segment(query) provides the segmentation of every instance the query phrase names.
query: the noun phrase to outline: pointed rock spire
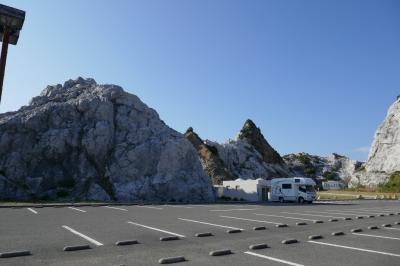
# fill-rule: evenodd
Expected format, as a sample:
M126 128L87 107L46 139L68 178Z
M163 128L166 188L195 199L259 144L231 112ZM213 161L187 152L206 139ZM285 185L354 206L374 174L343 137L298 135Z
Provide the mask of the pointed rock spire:
M260 130L251 119L247 119L243 127L239 133L238 139L245 140L250 144L262 155L264 162L268 163L277 164L284 164L283 160L279 153L274 149L272 147L266 140Z

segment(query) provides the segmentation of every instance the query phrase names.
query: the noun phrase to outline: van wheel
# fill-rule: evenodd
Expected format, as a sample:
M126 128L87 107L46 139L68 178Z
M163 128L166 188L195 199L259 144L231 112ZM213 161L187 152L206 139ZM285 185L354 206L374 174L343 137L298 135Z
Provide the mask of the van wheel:
M279 200L280 203L284 203L284 198L282 197L280 197Z
M299 197L298 199L298 203L303 204L304 202L304 198L303 197Z

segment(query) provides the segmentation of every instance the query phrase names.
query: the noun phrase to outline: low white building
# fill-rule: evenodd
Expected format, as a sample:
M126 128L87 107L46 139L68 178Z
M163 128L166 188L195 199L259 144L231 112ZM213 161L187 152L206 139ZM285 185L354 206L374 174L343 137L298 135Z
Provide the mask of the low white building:
M328 181L324 181L322 182L322 186L324 190L337 190L346 188L344 183L340 181L335 181L332 180Z
M250 179L246 180L241 178L231 181L223 181L223 186L216 186L218 193L219 198L223 196L233 199L235 198L239 200L242 199L249 201L268 201L271 184L270 180L261 179L261 178L254 180Z

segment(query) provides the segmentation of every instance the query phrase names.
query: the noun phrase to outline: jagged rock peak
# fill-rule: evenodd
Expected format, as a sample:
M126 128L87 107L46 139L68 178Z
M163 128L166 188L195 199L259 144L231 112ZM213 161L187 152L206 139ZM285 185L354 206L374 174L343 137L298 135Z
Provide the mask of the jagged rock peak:
M71 79L65 82L64 85L59 84L53 85L49 85L44 89L42 91L39 96L32 98L28 106L38 106L43 105L49 102L65 102L75 98L79 97L83 94L90 94L105 97L109 99L114 99L121 95L124 92L122 88L116 85L98 85L94 79L90 78L85 79L81 77L76 78L78 79L73 80Z
M197 133L195 133L192 127L189 127L186 131L184 135L193 145L197 150L197 147L205 143L204 142L200 137L199 137Z
M247 119L238 135L238 140L245 140L248 142L262 155L264 162L268 163L277 164L284 164L283 160L279 153L274 149L272 147L266 140L261 131L255 124L251 119Z

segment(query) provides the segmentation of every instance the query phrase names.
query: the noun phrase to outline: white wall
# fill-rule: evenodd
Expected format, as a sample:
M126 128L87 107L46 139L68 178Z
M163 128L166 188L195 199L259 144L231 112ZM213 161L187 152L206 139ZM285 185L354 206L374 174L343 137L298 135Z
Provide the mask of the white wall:
M324 189L329 190L338 190L343 188L346 186L342 183L337 181L330 181L326 182L322 182L322 185Z
M244 199L250 201L261 201L261 190L262 186L270 186L270 182L262 179L252 180L248 180L238 179L233 181L223 181L223 186L219 188L218 197L223 195L231 198Z

